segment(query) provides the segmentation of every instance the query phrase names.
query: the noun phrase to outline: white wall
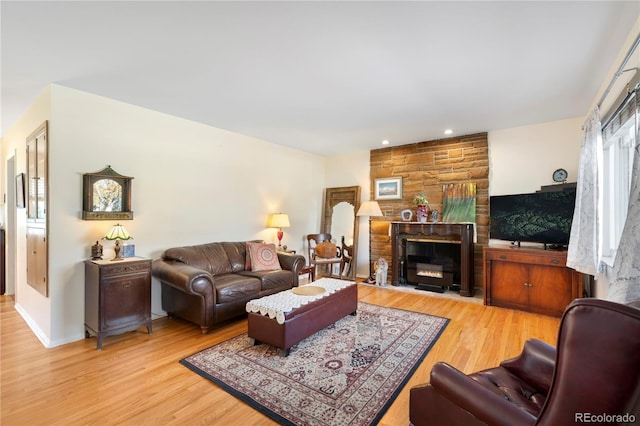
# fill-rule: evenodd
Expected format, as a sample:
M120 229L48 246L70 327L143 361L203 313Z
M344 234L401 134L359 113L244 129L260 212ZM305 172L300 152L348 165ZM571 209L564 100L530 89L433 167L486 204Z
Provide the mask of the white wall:
M583 116L570 119L531 125L514 128L492 131L488 133L490 165L490 184L489 191L490 195L501 195L534 192L542 186L555 184L552 178L553 172L559 168L564 168L568 173L567 182L576 182L577 178L580 149L583 137L581 127L584 121Z
M84 260L89 257L91 245L103 236L116 221L81 221L82 197L82 174L101 170L108 165L121 174L134 177L132 187L133 221L121 221L132 235L138 256L158 258L167 247L215 241L239 241L256 238L277 242L275 230L265 228L269 213L280 211L290 214L291 227L287 229L284 242L292 248L301 248L303 236L320 222L325 160L321 157L83 92L56 85L50 87L51 106L49 157L50 198L49 213L49 298L33 303L23 274L19 275L17 300L45 336L41 339L45 345L52 346L83 338L84 306ZM24 152L24 139L43 119L26 120L30 124L11 131L11 143L23 144L17 151ZM162 315L159 283L154 280L152 288L152 313ZM106 258L113 255L111 243L104 243ZM22 258L17 269L24 270L25 264ZM24 225L19 231L24 235Z
M15 236L13 229L7 229L8 243L8 250L14 249L16 265L7 264L7 269L12 268L14 273L6 276L11 277L15 276L15 286L16 308L29 324L39 338L46 344L50 341L52 323L51 319L52 305L52 299L45 297L26 283L26 209L16 209L15 219L16 223ZM39 126L46 120L50 120L51 112L51 88L46 88L19 120L7 133L2 140L2 165L6 167L6 161L12 157L14 158L15 174L26 173L26 138ZM5 185L14 185L13 181L6 181ZM10 204L6 204L2 215L6 218L5 208Z

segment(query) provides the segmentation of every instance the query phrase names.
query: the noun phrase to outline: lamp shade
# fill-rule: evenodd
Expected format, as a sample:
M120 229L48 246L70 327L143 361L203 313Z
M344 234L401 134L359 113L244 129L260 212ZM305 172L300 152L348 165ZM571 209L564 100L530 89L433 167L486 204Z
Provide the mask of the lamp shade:
M115 224L111 229L102 239L109 240L128 240L133 238L123 226L119 224Z
M273 214L269 216L267 223L267 227L272 228L285 228L290 227L290 222L287 214L277 213L278 214Z
M363 203L362 203L356 215L357 216L370 216L368 217L377 216L383 216L382 212L379 205L376 201L368 201Z

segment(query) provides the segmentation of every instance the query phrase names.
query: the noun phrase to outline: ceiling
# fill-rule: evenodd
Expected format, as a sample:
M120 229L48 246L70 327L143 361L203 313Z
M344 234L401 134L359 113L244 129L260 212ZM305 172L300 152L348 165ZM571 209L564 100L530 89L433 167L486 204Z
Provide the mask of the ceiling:
M640 1L503 2L406 2L394 1L314 2L112 1L34 2L0 1L1 27L1 126L3 136L49 83L55 83L321 155L379 148L383 139L389 139L391 146L443 138L443 130L451 127L454 136L583 116L587 113L615 61L622 44L640 15Z

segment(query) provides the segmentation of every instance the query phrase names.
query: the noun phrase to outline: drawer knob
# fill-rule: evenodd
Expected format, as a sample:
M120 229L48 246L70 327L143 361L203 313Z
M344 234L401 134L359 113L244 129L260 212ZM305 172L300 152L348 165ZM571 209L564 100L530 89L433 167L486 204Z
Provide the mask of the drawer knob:
M124 282L123 285L124 288L127 288L131 286L131 282L127 281L128 282Z
M505 255L500 255L499 258L502 259L507 259L507 256Z
M559 260L557 259L553 259L552 258L551 263L555 264L559 264Z

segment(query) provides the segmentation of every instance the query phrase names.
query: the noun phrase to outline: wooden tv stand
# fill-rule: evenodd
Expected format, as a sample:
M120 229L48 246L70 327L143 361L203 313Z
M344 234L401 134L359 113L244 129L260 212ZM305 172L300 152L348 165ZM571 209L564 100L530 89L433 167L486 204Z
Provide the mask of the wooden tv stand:
M484 269L484 300L486 305L503 307L560 317L567 306L573 299L582 297L582 274L566 266L567 252L525 247L515 247L504 245L493 245L483 247Z

